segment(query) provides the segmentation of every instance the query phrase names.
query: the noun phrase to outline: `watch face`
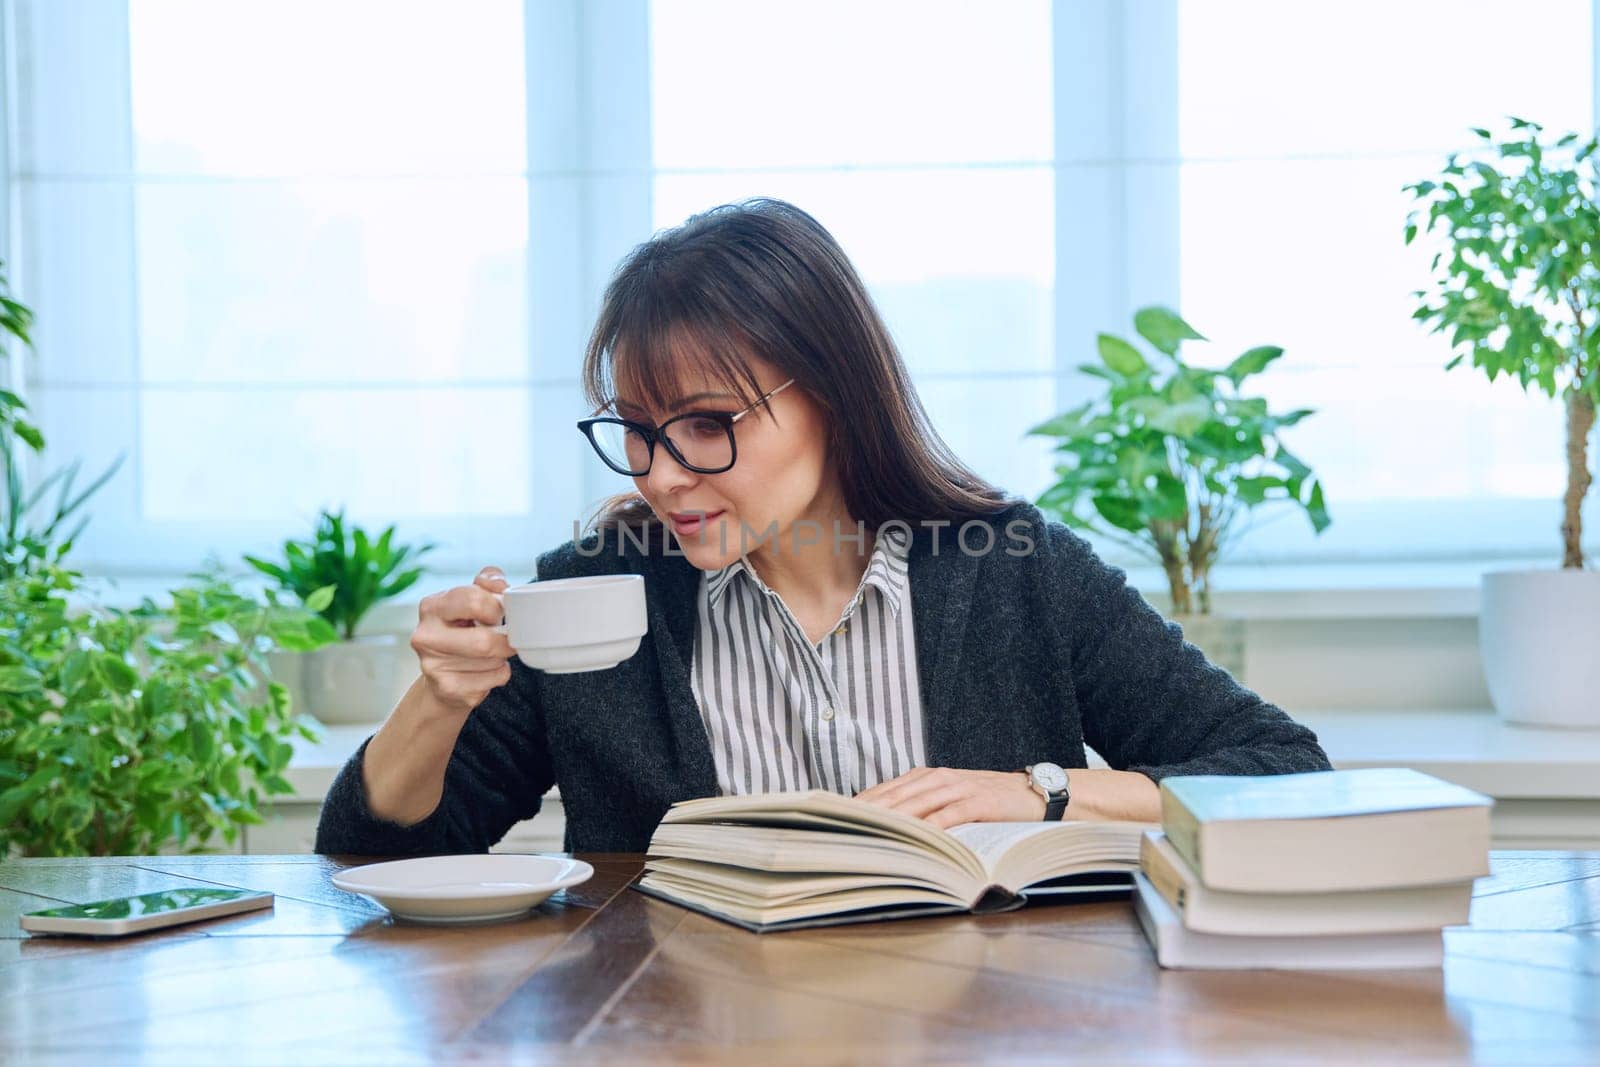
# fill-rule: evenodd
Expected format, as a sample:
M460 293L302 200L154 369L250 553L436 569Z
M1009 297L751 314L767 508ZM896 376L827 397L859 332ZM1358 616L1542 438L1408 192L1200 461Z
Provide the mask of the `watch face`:
M1031 774L1034 781L1045 790L1052 793L1058 792L1067 787L1068 779L1066 772L1057 765L1049 763L1042 763L1033 765Z

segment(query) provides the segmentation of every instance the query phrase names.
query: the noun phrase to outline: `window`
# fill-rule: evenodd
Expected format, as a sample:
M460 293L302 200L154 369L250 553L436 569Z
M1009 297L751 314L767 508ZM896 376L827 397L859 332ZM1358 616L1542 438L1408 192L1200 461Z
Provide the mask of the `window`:
M1412 200L1401 185L1434 176L1450 151L1474 147L1473 126L1503 131L1507 113L1560 130L1592 130L1595 79L1590 0L1539 0L1518 7L1514 18L1489 0L1436 5L1359 0L1333 5L1289 5L1253 0L1190 0L1179 6L1182 306L1221 361L1260 343L1282 344L1286 357L1255 381L1275 407L1320 410L1285 436L1326 483L1334 524L1318 539L1300 515L1258 523L1245 552L1265 557L1321 554L1330 557L1549 555L1558 552L1559 499L1565 487L1564 418L1560 403L1464 367L1445 373L1449 344L1412 321L1413 290L1426 287L1433 245L1404 246L1401 231Z
M97 500L79 558L111 569L184 568L213 548L225 551L307 532L316 507L348 505L353 514L470 541L468 519L505 526L526 521L536 492L526 314L528 198L522 9L519 0L486 0L443 15L434 3L132 0L128 5L20 5L25 75L35 75L17 179L23 210L24 281L42 322L32 389L56 457L78 453L97 465L126 450L131 460ZM75 75L77 100L47 81L54 70ZM76 131L51 124L53 107L82 122Z
M1241 0L1051 3L668 0L349 0L335 5L299 0L16 0L7 37L13 95L5 180L16 208L5 238L15 287L41 316L25 386L49 436L51 466L82 456L87 472L128 451L130 461L98 498L76 560L86 571L171 574L304 534L317 507L346 505L358 521L445 543L430 564L455 575L491 562L524 572L604 495L629 485L596 461L578 433L580 356L610 270L640 240L715 204L760 194L793 199L839 237L881 307L938 430L982 474L1030 498L1051 481L1047 442L1023 437L1028 426L1096 391L1076 367L1093 359L1096 332L1128 333L1134 308L1166 302L1210 335L1218 362L1255 343L1282 343L1289 355L1255 383L1276 405L1320 408L1288 440L1324 477L1335 524L1320 540L1290 511L1259 522L1237 561L1550 554L1562 476L1559 409L1463 370L1444 372L1445 348L1411 323L1408 292L1424 285L1428 250L1403 247L1404 182L1429 175L1472 127L1509 112L1581 130L1595 121L1594 0L1535 0L1508 19L1491 3L1292 5Z
M1046 449L1018 439L1028 426L1053 414L1055 248L1051 10L1043 0L995 5L907 0L871 3L792 1L762 3L657 1L650 6L654 225L670 226L712 205L764 194L789 200L819 218L849 254L883 314L936 428L982 476L1034 496L1050 483ZM749 47L749 41L780 41L784 48Z

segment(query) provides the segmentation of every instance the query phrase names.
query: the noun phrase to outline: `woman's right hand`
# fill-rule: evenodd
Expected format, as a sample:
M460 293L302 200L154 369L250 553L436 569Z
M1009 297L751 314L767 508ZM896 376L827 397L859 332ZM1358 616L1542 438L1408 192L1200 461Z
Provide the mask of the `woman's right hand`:
M499 596L509 585L499 567L485 566L470 585L456 587L424 597L419 604L419 622L409 641L419 658L424 682L431 696L441 706L464 717L482 702L491 690L507 683L511 675L510 658L516 654L505 634L495 629L502 621L503 611Z

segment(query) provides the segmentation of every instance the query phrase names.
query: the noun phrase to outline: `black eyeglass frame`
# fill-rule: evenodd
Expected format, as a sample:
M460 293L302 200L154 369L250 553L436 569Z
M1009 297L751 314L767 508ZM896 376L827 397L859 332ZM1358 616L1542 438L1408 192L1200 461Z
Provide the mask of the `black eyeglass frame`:
M577 421L577 427L589 441L595 452L610 469L629 477L644 477L653 468L654 450L658 440L678 464L688 470L702 474L722 473L732 468L737 461L737 443L732 426L741 418L793 383L793 377L758 397L752 404L736 412L716 411L692 411L677 415L656 426L614 416L594 416ZM697 466L689 462L666 434L667 428L676 422L691 418L711 419L721 424L728 438L730 458L726 465L712 468ZM619 466L610 459L594 436L594 427L600 424L616 424L635 431L647 442L648 462L644 470L636 472Z

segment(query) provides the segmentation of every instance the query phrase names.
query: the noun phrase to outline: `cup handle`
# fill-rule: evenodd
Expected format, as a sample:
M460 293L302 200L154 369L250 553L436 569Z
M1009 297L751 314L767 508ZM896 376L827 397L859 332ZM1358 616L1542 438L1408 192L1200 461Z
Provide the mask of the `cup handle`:
M508 634L508 627L505 619L503 606L504 602L502 593L491 593L501 605L502 609L502 620L500 624L486 628L498 633Z

